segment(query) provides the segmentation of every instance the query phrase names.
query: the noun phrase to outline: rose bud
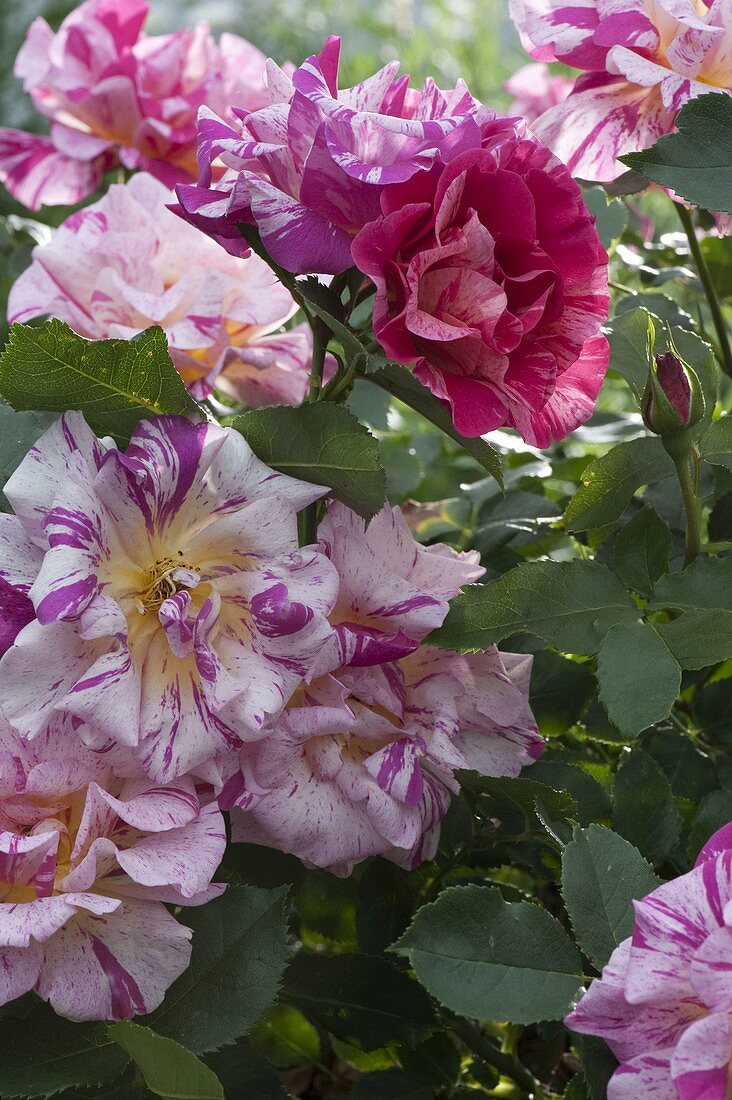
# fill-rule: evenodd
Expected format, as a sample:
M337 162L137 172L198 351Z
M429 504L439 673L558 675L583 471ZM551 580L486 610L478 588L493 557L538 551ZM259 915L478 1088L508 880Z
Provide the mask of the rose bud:
M649 430L665 439L675 439L685 433L702 419L705 409L705 402L699 378L693 369L681 360L672 349L655 356L655 367L651 366L642 401L642 413L644 421Z

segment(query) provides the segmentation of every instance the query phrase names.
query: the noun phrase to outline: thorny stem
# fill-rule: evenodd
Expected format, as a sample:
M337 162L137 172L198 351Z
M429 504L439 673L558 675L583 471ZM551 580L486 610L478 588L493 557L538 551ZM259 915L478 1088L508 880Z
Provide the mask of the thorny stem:
M674 203L689 243L691 253L706 295L716 332L721 356L721 365L726 374L732 377L732 351L720 303L713 280L697 238L690 210L680 203Z
M465 1019L449 1014L447 1022L451 1029L473 1053L524 1089L528 1097L538 1100L547 1100L546 1095L539 1083L533 1076L515 1057L497 1048L471 1023Z

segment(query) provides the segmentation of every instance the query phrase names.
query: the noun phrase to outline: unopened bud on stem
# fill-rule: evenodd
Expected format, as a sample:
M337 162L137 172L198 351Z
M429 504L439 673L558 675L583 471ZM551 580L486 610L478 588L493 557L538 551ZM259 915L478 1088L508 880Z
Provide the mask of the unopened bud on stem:
M655 363L651 365L648 381L644 391L641 409L644 421L649 430L660 436L665 443L673 441L683 444L682 437L702 419L705 409L705 402L699 378L693 369L681 360L672 349L655 356Z

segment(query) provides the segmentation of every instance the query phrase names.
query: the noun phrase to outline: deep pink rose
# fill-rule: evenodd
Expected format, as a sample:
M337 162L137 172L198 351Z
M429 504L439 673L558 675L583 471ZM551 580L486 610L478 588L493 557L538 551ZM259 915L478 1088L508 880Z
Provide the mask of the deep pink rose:
M382 192L380 216L363 228L351 246L355 264L377 284L373 328L388 355L405 364L414 364L414 374L450 407L456 427L465 435L477 436L503 426L515 427L530 444L547 447L590 417L608 364L609 348L599 328L608 315L607 258L580 190L565 167L518 123L509 128L483 128L482 144Z

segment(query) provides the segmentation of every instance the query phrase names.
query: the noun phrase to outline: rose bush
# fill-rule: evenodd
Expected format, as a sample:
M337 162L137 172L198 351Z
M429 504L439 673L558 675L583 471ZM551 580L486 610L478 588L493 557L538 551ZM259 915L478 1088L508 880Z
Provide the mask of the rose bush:
M725 76L726 7L513 5L517 27L537 59L507 80L510 49L481 53L466 85L431 22L430 53L442 76L415 86L390 62L378 72L352 41L333 38L296 68L275 64L244 41L200 27L145 37L146 4L92 0L74 11L38 0L16 68L51 134L0 131L0 174L25 206L82 200L78 210L24 215L0 197L0 246L10 332L0 366L0 1097L227 1097L380 1100L727 1100L732 1093L732 835L732 385L730 244L732 99ZM409 57L416 65L433 4L412 6ZM304 55L294 5L285 56ZM552 57L587 72L571 90Z

